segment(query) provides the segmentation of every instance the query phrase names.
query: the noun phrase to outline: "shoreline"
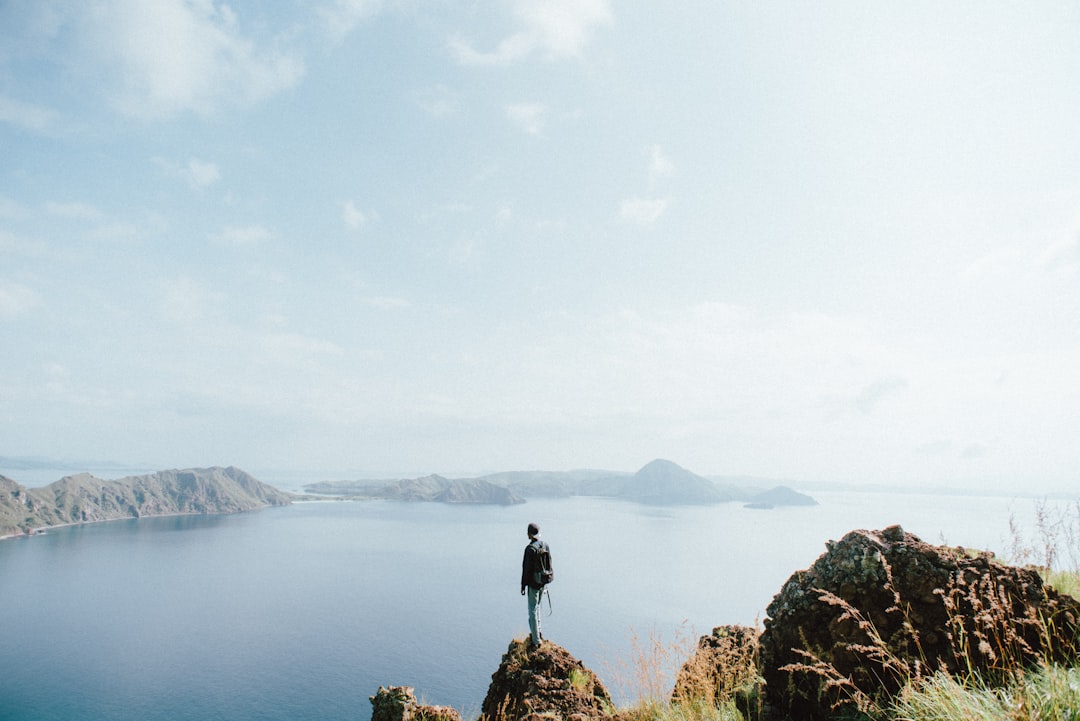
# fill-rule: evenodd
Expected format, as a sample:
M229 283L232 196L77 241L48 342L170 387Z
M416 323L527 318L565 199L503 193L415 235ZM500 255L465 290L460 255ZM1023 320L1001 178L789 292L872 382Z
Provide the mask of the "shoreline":
M39 535L46 535L48 531L58 529L77 526L100 524L126 520L134 520L186 516L201 516L232 515L282 506L278 504L264 504L248 509L233 511L203 512L177 512L153 514L134 516L124 516L86 521L73 522L36 527L24 532L12 533L5 535L0 535L0 541L19 538L29 538Z

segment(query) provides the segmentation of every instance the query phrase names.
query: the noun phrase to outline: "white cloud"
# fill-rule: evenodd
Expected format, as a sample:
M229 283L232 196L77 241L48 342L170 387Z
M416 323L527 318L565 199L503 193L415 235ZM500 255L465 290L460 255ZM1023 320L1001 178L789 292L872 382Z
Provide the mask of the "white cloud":
M854 405L859 411L865 414L872 413L875 409L886 397L899 392L907 388L907 382L902 378L893 376L879 378L866 386L855 396Z
M0 195L0 218L16 218L24 214L24 210L20 204L7 196Z
M236 246L249 246L261 243L273 237L272 231L260 225L236 226L226 226L218 233L211 237L216 241Z
M272 268L260 266L255 266L247 269L247 273L250 277L258 279L260 282L271 283L278 285L284 284L287 280L287 276L279 270Z
M41 106L23 102L0 94L0 122L6 123L38 133L46 133L55 126L58 115L55 111Z
M49 201L44 204L45 210L50 214L56 216L74 220L91 221L97 221L103 219L104 215L100 210L91 204L80 202L65 202Z
M88 236L96 240L107 241L117 241L136 238L140 232L139 226L131 222L117 221L118 222L105 223L93 229L94 230Z
M1029 247L1010 246L998 248L983 255L968 264L960 273L961 280L970 283L1001 285L1008 282L1016 282L1026 280L1038 283L1048 276L1067 280L1080 274L1080 239L1072 237L1052 243L1038 252Z
M305 366L318 356L329 355L342 355L342 349L336 344L329 341L313 338L297 333L268 333L258 338L261 355L278 365L297 366Z
M373 220L377 216L372 213L367 213L358 208L353 200L349 200L341 203L341 217L346 226L353 230L359 230Z
M521 127L524 132L534 135L539 135L544 129L548 109L546 105L539 103L520 103L505 107L505 112L508 118Z
M213 315L215 310L225 302L226 296L221 292L206 286L186 276L181 276L175 279L161 282L160 303L160 312L165 319L181 325L188 325L205 319Z
M962 278L969 280L996 279L1010 274L1021 258L1021 254L1013 248L997 249L974 260L962 271Z
M417 105L427 113L435 117L446 117L457 113L459 108L459 99L456 93L442 84L415 91L412 96Z
M363 21L378 14L382 8L383 4L382 0L336 0L332 3L324 5L318 9L319 16L322 21L325 31L333 43L339 43Z
M625 199L620 205L620 217L625 221L647 226L657 221L665 213L670 201L666 198L637 198Z
M201 190L218 182L221 178L220 170L215 163L196 158L192 158L184 165L156 156L152 161L169 176L179 178L185 181L192 189Z
M9 253L26 257L40 257L47 254L48 248L47 244L42 241L29 239L20 235L9 233L0 227L0 253Z
M650 149L649 177L651 182L673 175L675 171L675 166L671 159L667 156L659 145L653 145Z
M522 0L518 5L518 13L525 22L527 28L539 38L540 47L554 56L576 55L586 44L594 28L613 21L609 0Z
M403 298L387 296L377 296L364 299L364 303L370 306L382 309L391 309L409 307L410 305L409 301Z
M612 22L613 17L608 0L516 0L515 13L520 29L502 40L492 52L477 51L472 44L459 37L450 41L451 52L460 63L470 65L505 65L525 58L535 53L543 54L548 60L576 56L583 50L596 28Z
M12 318L22 315L37 306L40 302L39 297L35 291L23 285L15 283L4 282L0 284L0 318Z
M963 460L973 460L981 458L987 455L988 450L987 447L979 443L974 443L969 445L961 452L960 457Z
M217 165L213 163L193 158L189 160L187 166L180 171L180 175L194 188L199 189L207 187L219 181L221 176Z
M953 450L954 446L953 442L945 439L939 439L932 441L919 444L915 449L915 453L928 456L940 456L949 453Z
M666 211L670 203L670 198L664 197L634 197L623 200L620 206L620 218L625 221L641 225L649 225L656 222ZM648 178L650 190L653 190L659 181L674 174L675 170L675 165L659 145L653 145L648 148L649 161L648 166Z
M224 105L253 103L294 85L303 73L303 63L297 56L276 50L263 50L239 31L236 14L228 6L211 1L158 0L152 3L139 0L110 0L86 15L91 25L91 35L100 55L118 70L117 89L114 99L117 108L125 114L146 120L163 119L187 111L205 115L214 113Z
M1036 265L1043 270L1059 277L1068 278L1075 276L1080 270L1080 241L1075 237L1052 244L1036 259Z
M53 362L45 365L43 369L46 379L45 388L50 393L62 393L66 390L68 380L71 374L69 369L62 364Z

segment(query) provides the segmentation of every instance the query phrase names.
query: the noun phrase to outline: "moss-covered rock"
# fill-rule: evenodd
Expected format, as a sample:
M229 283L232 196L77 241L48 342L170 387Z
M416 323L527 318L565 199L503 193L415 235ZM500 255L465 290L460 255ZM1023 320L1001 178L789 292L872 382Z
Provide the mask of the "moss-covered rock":
M539 647L534 647L526 640L515 640L510 645L492 679L482 706L480 721L549 721L553 718L565 721L581 721L612 715L612 704L610 695L597 676L563 648L549 641L543 641Z

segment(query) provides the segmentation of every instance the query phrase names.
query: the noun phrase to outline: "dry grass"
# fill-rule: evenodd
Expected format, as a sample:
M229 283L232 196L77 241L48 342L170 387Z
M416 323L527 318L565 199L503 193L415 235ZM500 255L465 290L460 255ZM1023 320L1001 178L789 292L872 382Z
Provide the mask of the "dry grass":
M1033 538L1026 537L1014 515L1009 520L1010 540L1008 555L1010 562L1035 568L1049 585L1064 593L1080 598L1080 521L1080 501L1067 505L1051 506L1045 499L1036 503L1034 511L1035 530Z
M948 588L939 591L948 614L947 630L957 668L962 669L969 675L979 674L983 681L998 685L1006 684L1027 667L1040 660L1051 661L1049 657L1041 659L1041 654L1049 654L1054 647L1052 627L1047 620L1039 617L1033 606L1027 606L1018 614L1014 612L1014 603L992 572L978 577L970 578L961 575L952 579Z
M675 631L670 639L666 639L655 629L651 629L644 638L632 627L629 631L630 651L628 659L617 653L617 662L605 666L605 676L614 696L622 703L639 706L666 704L672 687L676 671L693 654L697 641L692 629L685 620Z
M698 641L696 651L682 666L677 675L671 697L675 703L711 702L717 704L722 704L730 700L743 701L753 694L762 681L759 671L760 660L759 629L740 626L725 626L714 629L711 635L703 637Z
M661 703L642 705L626 710L621 717L627 721L746 721L747 717L735 706L734 702L719 704L702 701L695 701L679 704Z
M888 719L892 721L1080 721L1080 669L1051 665L1036 669L1014 682L1002 687L990 687L983 684L964 682L946 674L936 674L918 685L906 688L889 710Z
M848 649L862 654L894 678L882 679L884 685L900 680L900 692L894 695L879 695L866 692L831 664L804 651L807 661L790 668L817 674L837 700L833 707L839 718L863 718L892 721L1080 721L1080 668L1055 665L1045 660L1032 666L1029 662L1030 650L1018 634L989 632L989 624L976 621L976 630L953 633L954 655L969 660L965 673L952 673L942 670L930 671L924 662L906 660L893 655L870 624L866 629L870 642L865 645L852 645ZM973 656L995 661L989 669L975 670ZM965 629L966 620L955 617L950 621L958 629ZM1000 606L993 603L991 613L1000 613ZM861 618L857 610L847 607L847 612ZM1052 630L1044 627L1040 632L1048 635Z
M970 569L952 574L947 587L937 591L948 615L945 630L952 658L928 660L922 650L919 635L907 616L907 606L896 589L889 564L881 558L894 602L885 614L902 614L901 632L885 640L868 615L835 594L819 589L820 600L841 610L839 620L853 622L865 640L845 646L846 651L861 659L859 682L809 650L798 651L805 660L784 669L816 675L836 703L832 706L839 716L904 721L1080 721L1080 668L1058 665L1064 654L1053 619L1040 617L1032 605L1019 603L1001 582L994 563L984 573ZM1014 519L1010 519L1012 561L1035 569L1047 585L1076 598L1080 587L1080 504L1053 508L1044 502L1036 506L1035 540L1026 540ZM869 692L865 675L872 675L875 682ZM1073 657L1067 648L1064 657Z
M1038 617L1029 606L1020 614L994 572L954 574L946 587L937 591L947 611L946 634L952 659L926 659L918 632L908 617L909 607L897 591L888 564L882 559L893 603L885 612L900 617L900 631L886 639L867 614L831 593L819 589L820 600L838 608L842 617L860 630L863 638L846 649L865 661L861 670L872 675L887 694L868 693L860 684L811 651L802 651L804 661L787 668L816 674L834 695L836 718L859 718L880 721L1080 721L1080 668L1055 663L1053 620ZM628 721L757 721L762 716L759 705L746 702L759 694L762 680L756 675L757 658L748 660L756 671L747 675L747 659L736 655L718 662L696 653L696 635L684 623L669 641L652 632L644 639L631 630L631 659L611 673L620 698L634 701L618 715ZM1033 567L1050 587L1080 599L1080 502L1068 507L1053 507L1044 502L1036 505L1035 538L1025 540L1013 518L1010 522L1012 542L1007 554L1011 563ZM669 701L674 677L681 667L694 690L675 703Z
M667 640L654 630L644 637L632 629L629 634L631 652L628 660L606 670L609 683L622 705L617 716L628 721L744 721L761 718L758 700L761 682L757 669L757 645L749 649L732 639L732 644L700 642L694 631L684 622ZM676 679L683 690L676 701L672 701ZM702 652L702 645L720 646Z

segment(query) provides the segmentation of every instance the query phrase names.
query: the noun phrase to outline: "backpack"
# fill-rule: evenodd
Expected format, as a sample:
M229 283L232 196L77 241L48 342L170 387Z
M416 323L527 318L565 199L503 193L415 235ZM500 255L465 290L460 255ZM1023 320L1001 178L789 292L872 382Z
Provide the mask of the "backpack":
M553 581L554 575L552 560L549 548L545 541L537 541L533 546L536 557L536 562L533 574L533 583L540 586L545 586Z

